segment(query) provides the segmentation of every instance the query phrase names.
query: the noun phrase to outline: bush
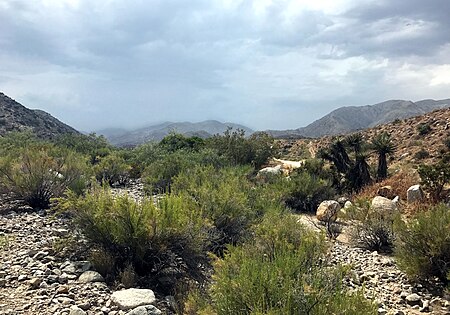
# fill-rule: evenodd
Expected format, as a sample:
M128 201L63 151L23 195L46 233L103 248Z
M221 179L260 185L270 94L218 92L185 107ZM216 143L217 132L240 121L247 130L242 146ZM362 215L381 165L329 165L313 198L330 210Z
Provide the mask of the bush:
M96 250L97 264L105 270L115 274L105 275L109 279L119 276L124 277L124 272L131 269L139 276L146 279L169 294L176 283L158 283L158 279L169 271L174 282L193 277L200 277L200 265L206 262L205 250L207 238L206 232L208 223L201 218L201 212L187 199L177 196L166 196L160 200L156 206L152 200L136 202L129 197L124 195L113 198L109 190L96 187L83 198L69 192L66 199L61 199L60 208L71 213L78 228L82 230L84 234ZM105 261L112 265L109 269L104 266Z
M427 134L431 132L431 125L428 123L422 123L417 126L417 130L419 134L420 135L422 136Z
M205 146L205 140L201 138L195 136L191 137L187 137L183 135L172 132L167 136L162 139L158 144L158 148L159 147L168 152L174 152L180 150L191 150L198 151Z
M96 164L102 158L108 155L112 151L112 147L104 136L98 136L94 133L88 135L74 134L65 134L60 136L55 140L55 144L62 147L72 150L81 154L89 156L89 160L91 164Z
M97 163L94 167L96 179L101 182L107 182L111 186L117 183L117 184L122 185L126 183L130 176L128 175L132 167L126 163L126 161L116 152L99 159L101 160Z
M214 271L213 282L206 297L197 294L190 298L185 306L189 314L196 314L376 314L376 308L359 293L351 295L346 292L342 284L343 269L328 269L319 262L325 251L325 243L323 238L317 233L310 231L298 224L295 217L283 215L270 215L258 226L254 230L255 236L250 242L242 246L230 247L224 258L217 260L214 264Z
M248 227L257 217L262 215L263 209L256 209L252 208L252 185L247 179L248 168L229 168L217 170L211 166L199 167L184 171L176 178L173 185L173 191L177 194L186 194L192 198L201 210L205 219L210 220L215 228L211 232L212 242L212 246L211 250L216 253L221 253L226 244L235 244L241 240L248 234Z
M234 131L230 128L222 135L217 135L207 140L207 146L217 151L222 156L229 160L234 165L245 165L250 164L257 168L259 168L266 163L270 157L274 156L276 149L273 138L265 132L260 132L252 134L249 138L246 138L244 130L239 129Z
M50 198L62 196L65 190L69 188L80 194L85 187L88 173L86 162L84 158L70 151L49 146L36 146L14 152L9 155L0 159L0 187L3 191L12 192L18 197L25 200L30 206L40 208L49 208Z
M400 266L408 275L421 279L427 279L437 277L443 281L448 282L447 275L450 271L450 237L449 233L450 227L450 207L443 205L439 205L432 208L428 211L416 214L408 223L399 220L396 225L397 241L396 254Z
M425 190L429 191L431 197L434 201L438 201L441 199L441 195L445 185L450 182L450 164L443 162L438 162L440 163L429 165L422 165L418 167L418 172L421 178L421 183Z
M315 212L319 204L323 201L334 197L335 193L334 189L331 187L331 183L327 180L322 179L305 171L300 171L291 175L290 181L285 183L288 191L285 196L285 204L290 208L298 212Z
M423 149L421 149L414 154L414 158L417 160L422 160L428 158L430 155L428 151L422 148Z

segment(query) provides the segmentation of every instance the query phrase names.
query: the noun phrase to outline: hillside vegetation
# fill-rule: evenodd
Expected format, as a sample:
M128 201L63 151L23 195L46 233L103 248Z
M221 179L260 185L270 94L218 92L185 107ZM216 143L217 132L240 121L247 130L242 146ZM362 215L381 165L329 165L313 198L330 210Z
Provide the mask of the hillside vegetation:
M48 141L39 139L29 133L12 133L0 138L0 188L6 211L19 210L17 199L28 206L27 210L47 209L56 216L63 215L70 220L73 229L65 242L58 242L58 253L89 260L111 288L151 288L160 296L175 296L171 312L189 314L377 314L377 305L361 288L345 285L355 276L348 265L330 264L330 252L340 229L335 217L355 228L352 237L356 245L371 250L392 252L411 281L439 281L443 287L450 282L450 212L447 189L450 179L447 111L442 110L414 120L401 121L359 134L314 142L278 143L266 133L255 133L247 138L244 131L231 129L207 139L171 133L158 143L147 143L128 150L112 147L103 137L66 134ZM369 202L375 187L390 180L394 183L420 181L426 194L420 202L404 207L379 211ZM407 135L424 144L432 140L440 154L432 153L419 161L429 161L417 167L416 179L410 179L404 169L393 169L394 162L403 159L389 158L408 148L399 135ZM295 148L301 148L303 152L295 151L298 155L316 154L288 173L259 171L281 153L294 155ZM321 233L299 222L299 216L315 212L324 200L336 205L335 212L322 217ZM139 197L112 193L113 188L136 182L143 182L145 194ZM343 212L339 212L337 198L344 196L353 203ZM84 241L73 240L76 232ZM438 142L433 133L441 135Z

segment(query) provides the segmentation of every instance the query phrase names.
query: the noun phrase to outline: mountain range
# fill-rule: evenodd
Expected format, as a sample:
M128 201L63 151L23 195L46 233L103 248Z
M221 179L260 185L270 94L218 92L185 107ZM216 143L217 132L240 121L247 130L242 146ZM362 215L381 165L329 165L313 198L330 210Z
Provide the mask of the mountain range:
M269 133L276 138L304 138L302 137L316 138L329 135L334 135L343 134L372 127L391 122L397 119L404 119L424 114L442 108L450 107L450 99L437 100L428 99L415 102L404 100L391 100L372 105L342 107L337 109L308 125L294 130L268 130Z
M113 128L96 131L96 133L104 136L109 140L111 144L119 146L135 146L150 141L160 141L171 132L176 132L188 136L197 136L203 138L207 138L217 134L221 134L229 128L244 130L246 135L251 135L254 131L247 127L242 125L231 123L224 123L214 120L209 120L195 123L189 122L166 122L129 131L122 129Z
M428 99L414 102L406 100L391 100L372 105L340 107L305 127L289 130L266 130L276 138L318 138L323 136L343 134L373 127L400 119L404 119L428 113L435 110L450 107L450 99L436 100ZM215 134L221 134L229 128L245 130L246 135L253 134L253 130L245 126L232 123L224 123L214 120L208 120L196 123L188 122L167 122L131 130L117 128L103 129L95 132L100 135L104 135L113 145L122 146L135 146L150 141L159 141L171 132L177 132L189 136L209 137ZM23 131L28 130L43 138L53 138L61 134L79 132L44 111L28 109L11 98L0 92L0 136L11 131Z
M78 134L79 132L73 128L63 123L45 111L28 109L19 103L4 94L0 92L0 136L12 131L30 131L38 136L39 138L50 139L62 134L70 133L74 133Z

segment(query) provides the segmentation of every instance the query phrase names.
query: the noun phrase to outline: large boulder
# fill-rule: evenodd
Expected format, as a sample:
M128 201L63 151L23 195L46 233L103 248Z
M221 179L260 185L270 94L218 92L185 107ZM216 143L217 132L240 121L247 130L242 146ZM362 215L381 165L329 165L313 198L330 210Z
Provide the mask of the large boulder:
M316 218L320 221L327 222L331 221L332 222L336 221L338 213L341 208L340 204L337 201L333 200L328 200L321 202L316 212Z
M270 174L277 175L282 173L282 166L280 165L276 165L278 166L270 167L266 167L258 171L258 175L266 174Z
M113 304L118 306L122 310L129 310L134 309L140 306L150 305L154 303L156 299L153 291L149 289L141 289L132 288L128 289L114 292L111 297L111 300Z
M379 196L375 196L377 197L374 197L371 203L371 210L377 213L384 215L388 214L392 214L398 210L397 205L396 203L389 199L384 197Z
M408 203L417 202L423 201L424 197L424 193L420 185L416 184L418 185L414 185L408 188L407 193L407 201Z

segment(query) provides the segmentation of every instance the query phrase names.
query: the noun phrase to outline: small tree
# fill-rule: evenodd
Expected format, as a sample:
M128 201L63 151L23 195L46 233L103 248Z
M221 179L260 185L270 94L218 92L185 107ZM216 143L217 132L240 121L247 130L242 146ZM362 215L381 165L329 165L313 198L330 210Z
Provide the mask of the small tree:
M372 145L373 149L378 155L378 159L377 178L380 181L387 178L387 156L393 153L396 149L396 145L392 141L389 134L387 132L383 132L375 137L372 141Z
M422 165L418 168L418 172L421 178L421 183L424 187L424 188L430 192L431 196L434 201L439 201L441 197L442 192L445 185L450 182L450 164L444 162L440 162L432 165Z

